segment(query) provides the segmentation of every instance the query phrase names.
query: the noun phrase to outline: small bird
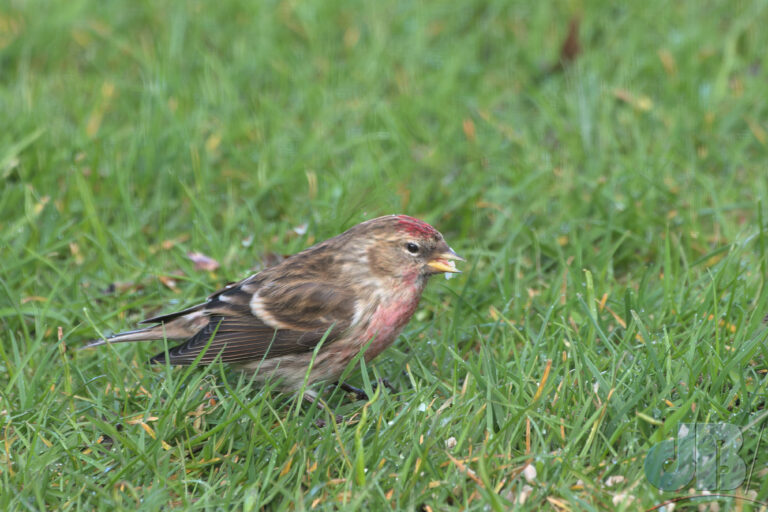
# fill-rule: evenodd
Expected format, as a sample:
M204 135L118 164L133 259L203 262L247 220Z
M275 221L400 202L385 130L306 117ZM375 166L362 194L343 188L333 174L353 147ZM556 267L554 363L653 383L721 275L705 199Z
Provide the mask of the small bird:
M109 343L169 339L182 343L151 358L150 362L176 365L209 364L219 360L251 374L259 381L276 377L281 391L298 391L303 384L309 367L308 385L321 381L336 381L350 362L363 350L366 363L392 344L414 313L429 277L438 273L456 273L455 260L465 261L449 247L440 232L425 222L405 215L389 215L361 223L336 236L289 257L278 264L219 290L202 303L175 313L154 317L140 322L155 325L142 329L121 333L90 343L87 348ZM303 397L312 403L316 398L316 393L308 389Z

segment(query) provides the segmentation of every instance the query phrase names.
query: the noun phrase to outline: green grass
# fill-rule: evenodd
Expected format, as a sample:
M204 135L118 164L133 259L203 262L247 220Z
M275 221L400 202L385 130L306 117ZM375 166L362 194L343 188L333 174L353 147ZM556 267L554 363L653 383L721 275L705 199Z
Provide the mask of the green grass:
M648 482L643 467L648 450L687 422L734 423L745 430L741 454L750 480L729 493L768 502L768 436L762 436L768 389L766 340L768 200L767 6L765 2L651 2L621 6L604 2L532 3L288 2L74 2L10 1L0 6L0 508L7 510L311 509L504 510L508 509L643 510L691 491L661 492ZM225 367L181 369L145 365L163 342L74 350L89 338L134 327L138 319L195 303L225 283L242 278L268 254L295 252L367 218L396 211L433 222L468 263L457 280L432 279L418 312L396 344L366 369L350 371L350 383L365 385L384 375L400 390L360 402L330 388L322 396L350 422L321 429L313 423L328 414L249 381ZM581 15L581 54L562 72L549 73L573 15ZM201 251L222 263L215 273L195 270L188 251ZM529 483L520 472L529 460L538 473ZM742 501L721 501L721 508L751 507Z

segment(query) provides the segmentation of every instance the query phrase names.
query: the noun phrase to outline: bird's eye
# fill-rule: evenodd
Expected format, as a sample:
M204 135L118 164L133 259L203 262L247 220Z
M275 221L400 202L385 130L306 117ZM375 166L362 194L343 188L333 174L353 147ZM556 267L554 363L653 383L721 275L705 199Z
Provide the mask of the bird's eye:
M419 247L416 243L410 242L406 243L406 248L410 253L415 254L419 252Z

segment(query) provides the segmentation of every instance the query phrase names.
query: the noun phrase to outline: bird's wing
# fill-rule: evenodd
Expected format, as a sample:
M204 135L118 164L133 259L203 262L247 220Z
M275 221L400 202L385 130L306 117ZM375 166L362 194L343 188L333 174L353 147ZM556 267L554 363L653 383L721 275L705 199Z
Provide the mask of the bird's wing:
M210 295L205 303L200 303L182 310L167 314L160 315L142 320L139 324L169 323L173 320L190 314L195 312L204 310L207 305L214 299L230 291L234 294L238 294L238 291L242 291L243 287L252 281L256 275L251 276L238 282L232 282L226 285L221 289Z
M187 314L202 314L209 319L206 325L183 343L169 350L153 357L151 362L168 362L172 364L191 364L202 351L201 363L210 363L218 357L225 363L250 361L310 351L325 337L325 343L331 343L349 327L355 308L354 295L345 289L318 282L293 282L288 286L275 281L264 284L247 279L213 294L205 304L186 310ZM157 322L179 321L176 313L151 319Z

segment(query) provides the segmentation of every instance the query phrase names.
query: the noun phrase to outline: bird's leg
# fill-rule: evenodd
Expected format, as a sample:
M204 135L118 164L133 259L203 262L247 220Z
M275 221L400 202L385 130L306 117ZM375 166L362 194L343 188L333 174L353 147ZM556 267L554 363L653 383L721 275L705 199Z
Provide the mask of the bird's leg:
M390 392L393 393L397 393L397 389L387 378L383 377L382 377L378 379L378 384L382 385L385 388Z
M345 382L337 383L341 389L346 392L355 394L358 400L369 400L367 393L362 389L353 386ZM390 383L388 379L384 378L379 378L372 386L375 391L379 385L394 393L398 390Z
M318 399L316 393L310 392L305 392L303 395L303 399L311 404L316 402L318 410L328 410L334 417L337 424L343 422L343 417L337 414L333 413L322 401ZM326 426L325 420L318 418L315 422L316 426L321 427L321 428Z
M340 382L342 383L337 383L340 389L346 392L354 394L358 400L368 400L368 395L363 389L355 387L345 382Z

